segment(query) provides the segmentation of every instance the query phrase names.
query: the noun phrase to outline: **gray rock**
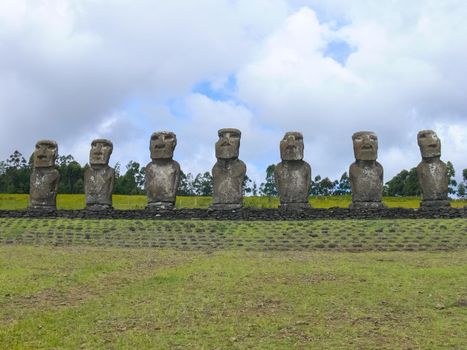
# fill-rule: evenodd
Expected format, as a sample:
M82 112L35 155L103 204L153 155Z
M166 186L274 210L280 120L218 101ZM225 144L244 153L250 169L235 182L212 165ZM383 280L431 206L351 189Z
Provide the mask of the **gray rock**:
M56 198L60 176L58 171L55 167L55 161L58 155L58 146L56 142L51 140L42 140L37 142L33 156L33 170L30 179L30 184L29 209L38 210L56 210Z
M303 161L304 151L303 135L299 132L287 132L280 143L280 152L282 161L275 168L275 179L276 185L280 199L280 209L293 210L309 208L308 196L311 183L311 167L307 162Z
M163 131L152 133L150 144L151 162L146 166L145 175L145 187L148 199L148 209L161 210L170 210L175 207L176 195L180 181L180 164L172 159L177 142L176 135L172 132Z
M448 198L448 175L447 166L444 162L440 160L441 152L441 144L440 140L435 132L431 130L423 130L418 133L417 138L418 143L421 152L422 160L416 168L418 180L422 191L422 198L421 207L449 207L450 205Z
M377 136L374 132L366 131L357 132L352 135L354 154L356 161L352 163L349 169L349 178L352 190L352 203L350 208L354 209L365 208L383 208L382 200L383 180L383 167L377 162L378 140Z
M211 208L217 210L227 210L238 209L243 206L243 183L246 173L246 166L244 162L238 159L240 143L241 133L238 129L227 128L218 130L219 141L216 142L215 149L217 161L212 170L213 180L213 203Z
M86 169L84 177L85 177L85 185L86 209L91 210L103 210L112 209L112 194L114 185L115 173L114 169L109 166L108 163L113 150L113 145L111 141L103 139L92 140L90 154L90 167Z

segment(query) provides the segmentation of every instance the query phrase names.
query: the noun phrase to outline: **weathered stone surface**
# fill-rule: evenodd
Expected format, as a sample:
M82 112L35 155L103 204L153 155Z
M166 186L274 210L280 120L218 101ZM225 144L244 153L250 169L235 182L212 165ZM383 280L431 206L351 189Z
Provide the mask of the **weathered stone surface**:
M275 177L276 185L280 199L280 208L288 210L304 209L309 207L308 196L311 183L311 167L307 162L303 161L304 151L303 135L298 132L287 132L280 143L280 152L282 161L275 168Z
M431 130L423 130L418 133L417 138L418 143L421 152L422 160L417 167L417 176L422 192L422 198L421 207L449 207L448 194L448 175L447 166L444 162L440 160L441 152L441 144L440 140L435 132Z
M56 198L60 176L58 170L54 168L56 159L58 155L58 146L56 142L51 140L41 140L36 143L36 147L33 156L33 170L30 179L30 184L29 209L38 210L56 210Z
M467 218L467 210L460 208L426 208L422 210L407 208L364 208L357 210L346 208L319 209L311 208L298 211L288 211L277 209L244 208L234 211L223 210L189 209L182 209L167 211L137 210L104 210L100 211L78 210L27 211L21 210L0 210L0 218L59 218L80 219L114 219L137 220L143 219L154 220L189 220L193 219L202 220L246 220L250 221L259 220L264 221L287 220L337 220L360 219L416 219L423 218L444 219Z
M349 168L349 178L352 190L352 203L350 208L354 209L369 208L380 208L384 207L382 203L383 177L383 167L377 162L378 138L374 132L367 131L355 132L352 137L353 143L354 153L356 160Z
M219 139L216 143L215 148L217 161L212 170L213 180L213 203L211 208L217 210L227 210L238 209L243 206L243 183L246 172L246 166L244 162L238 159L240 143L241 133L238 129L227 128L218 130Z
M163 210L172 209L175 207L176 195L180 181L180 164L172 159L177 142L176 135L172 132L162 131L164 132L156 132L152 134L150 144L151 162L146 166L145 175L145 187L148 199L148 209Z
M114 169L108 165L111 154L113 150L113 145L111 141L103 139L96 139L91 143L90 158L90 167L85 170L85 185L86 209L91 210L101 210L112 209L112 194L114 185L115 173Z

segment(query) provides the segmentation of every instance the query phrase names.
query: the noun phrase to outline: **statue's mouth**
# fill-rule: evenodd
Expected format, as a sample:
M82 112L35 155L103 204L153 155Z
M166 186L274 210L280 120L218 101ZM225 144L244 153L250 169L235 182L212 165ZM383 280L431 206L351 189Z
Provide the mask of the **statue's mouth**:
M38 158L39 160L43 160L47 159L47 156L45 155L39 155Z
M164 149L165 148L165 144L158 144L154 146L156 147L154 148L159 149Z
M373 148L374 147L370 144L364 144L362 147L362 149L367 150L372 150Z
M429 144L428 147L431 148L437 148L437 144Z

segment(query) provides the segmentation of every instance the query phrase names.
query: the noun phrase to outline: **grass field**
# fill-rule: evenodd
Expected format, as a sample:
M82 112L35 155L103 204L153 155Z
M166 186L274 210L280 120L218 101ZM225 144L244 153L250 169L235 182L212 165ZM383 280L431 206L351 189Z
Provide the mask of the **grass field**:
M467 319L467 251L437 253L429 252L368 252L364 253L219 251L211 252L119 248L19 246L0 246L0 348L5 349L314 349L465 349L467 338L465 327Z
M65 219L17 219L1 218L0 223L0 244L32 244L57 246L76 245L122 247L142 248L147 247L186 250L255 250L263 251L274 250L306 251L313 250L356 251L381 250L406 250L410 251L467 249L467 220L461 219L351 220L279 221L270 222L260 221L251 222L231 221L183 220L172 221L160 220L87 220Z
M147 204L146 196L142 195L127 196L125 195L113 195L113 205L115 209L144 209ZM26 209L28 205L28 195L24 194L0 194L0 210L17 210ZM327 197L313 197L309 200L311 205L316 208L348 207L351 202L351 196L331 196ZM59 194L57 197L57 209L83 209L85 206L85 198L83 194ZM208 208L212 201L211 197L188 197L178 196L176 203L176 208ZM420 204L420 197L385 197L383 200L384 204L389 207L418 208ZM246 207L267 208L276 208L280 205L277 197L244 197L244 204ZM467 205L467 200L451 200L451 206L455 208L461 208Z
M22 219L0 218L0 349L466 349L467 343L467 219L368 220L263 221L135 220Z

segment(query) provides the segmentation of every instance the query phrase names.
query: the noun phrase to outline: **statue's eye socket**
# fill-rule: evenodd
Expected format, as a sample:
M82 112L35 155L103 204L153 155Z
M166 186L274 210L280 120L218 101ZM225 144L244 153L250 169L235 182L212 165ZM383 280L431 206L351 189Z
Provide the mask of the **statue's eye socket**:
M48 145L48 149L50 150L54 150L56 148L52 145Z
M378 140L377 139L377 137L375 136L371 136L370 139L374 141Z
M166 136L165 139L167 141L172 141L173 139L173 137L171 136Z

